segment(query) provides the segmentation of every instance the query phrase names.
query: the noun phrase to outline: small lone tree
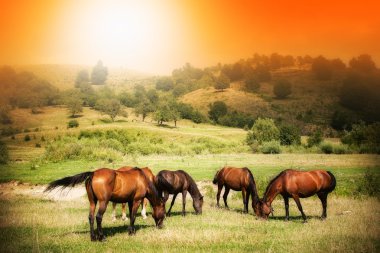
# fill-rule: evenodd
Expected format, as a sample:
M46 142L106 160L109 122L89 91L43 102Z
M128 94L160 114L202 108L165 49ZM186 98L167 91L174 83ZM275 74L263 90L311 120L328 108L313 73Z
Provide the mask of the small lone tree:
M119 100L115 99L100 99L97 103L95 107L95 109L96 109L105 114L109 115L113 122L116 117L116 116L120 114L121 110L121 105Z
M97 64L94 67L91 74L91 80L92 84L97 85L102 85L106 82L108 73L107 67L103 66L103 65L102 61L99 60Z
M273 91L276 97L280 99L283 99L290 95L292 91L291 87L291 83L287 80L285 79L281 79L274 84Z
M73 90L68 90L64 96L64 102L68 109L71 115L71 117L74 117L79 113L83 111L83 100L82 100L80 92L75 89L71 89Z
M148 99L144 99L143 101L138 104L137 105L134 110L136 116L142 115L142 120L144 123L145 118L147 117L149 113L154 111L153 105L152 104Z
M217 78L215 83L214 85L215 89L219 90L220 91L224 91L222 90L226 89L230 87L230 80L228 76L223 73L222 72L218 78Z

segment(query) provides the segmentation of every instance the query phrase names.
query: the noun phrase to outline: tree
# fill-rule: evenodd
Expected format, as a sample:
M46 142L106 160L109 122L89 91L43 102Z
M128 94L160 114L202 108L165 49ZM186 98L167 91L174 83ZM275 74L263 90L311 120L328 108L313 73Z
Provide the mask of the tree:
M0 140L0 164L6 164L9 160L9 156L8 149L6 145L3 141Z
M280 99L283 99L290 95L292 91L291 87L291 83L287 80L285 79L281 79L274 84L273 91L276 97Z
M323 133L321 129L317 129L317 130L313 132L311 136L309 136L308 140L307 138L308 147L310 147L318 145L323 141Z
M370 55L366 54L362 54L362 55L352 58L349 62L349 66L353 69L363 73L369 73L375 70L376 70L376 66Z
M142 115L142 119L143 123L145 119L149 113L154 111L154 108L151 102L147 99L144 100L137 104L134 111L136 116Z
M173 89L174 83L173 85L173 80L169 77L160 77L156 82L156 88L157 90L168 91L172 89Z
M103 65L102 61L99 60L98 62L93 68L91 75L91 80L92 84L97 85L102 85L106 83L108 72L107 67L103 66Z
M0 105L0 123L3 124L11 124L12 122L11 116L10 115L10 111L11 107L8 105Z
M322 56L319 56L313 60L312 67L312 71L314 74L317 80L326 81L326 80L330 80L332 76L332 69L331 62Z
M280 55L276 53L275 53L271 54L271 55L269 59L270 61L270 65L271 69L279 69L281 66L283 59L284 58Z
M280 141L281 145L300 145L301 143L301 137L300 130L296 127L292 125L284 125L280 127Z
M76 77L75 83L75 87L78 88L83 84L89 84L87 83L91 80L89 80L89 74L87 70L83 70L79 71Z
M211 120L215 121L213 122L218 122L218 119L223 116L227 114L227 105L222 101L217 101L212 104L209 105L209 107L210 109L208 113Z
M371 93L368 87L368 82L369 82L368 78L355 72L353 72L348 74L346 78L343 82L340 93L340 103L347 108L354 110L361 110L366 107L371 97Z
M264 142L268 142L273 140L275 141L279 140L280 136L280 132L273 120L274 119L266 118L258 118L253 125L251 130L248 132L246 141L248 145L251 145L256 143L261 144Z
M109 115L112 121L114 121L115 117L121 113L121 105L119 100L115 99L99 99L95 107L95 109L96 109L105 114Z
M71 115L71 117L75 117L75 115L83 111L83 101L81 97L81 95L79 91L75 89L74 89L66 91L64 97L64 102L68 109Z
M226 75L223 73L221 73L219 77L216 79L215 86L214 84L215 89L222 91L225 89L230 87L230 80L227 75Z
M247 79L246 79L244 83L244 90L248 92L257 92L260 88L260 84L255 78L251 77Z

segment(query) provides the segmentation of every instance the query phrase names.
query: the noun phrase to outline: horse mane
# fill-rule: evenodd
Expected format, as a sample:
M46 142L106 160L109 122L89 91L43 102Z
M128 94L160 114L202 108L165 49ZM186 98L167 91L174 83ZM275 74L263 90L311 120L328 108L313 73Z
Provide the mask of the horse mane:
M182 170L178 170L178 172L182 173L186 178L190 185L189 188L189 192L192 196L194 195L198 197L202 196L201 195L201 194L195 182L191 176L186 172Z
M287 171L285 170L281 172L272 179L271 179L266 188L263 198L264 201L266 201L267 194L269 189L274 182Z
M140 173L146 180L147 181L149 190L151 191L150 194L154 197L155 201L158 201L160 196L159 197L159 193L156 187L153 182L152 183L146 175L141 168L137 167L132 168L135 170L138 170Z
M249 184L250 182L250 187L252 187L251 191L253 192L252 197L254 204L256 204L259 200L259 198L256 185L253 174L252 173L249 169L250 168L245 167L245 168L242 169L246 169L249 174L250 181Z

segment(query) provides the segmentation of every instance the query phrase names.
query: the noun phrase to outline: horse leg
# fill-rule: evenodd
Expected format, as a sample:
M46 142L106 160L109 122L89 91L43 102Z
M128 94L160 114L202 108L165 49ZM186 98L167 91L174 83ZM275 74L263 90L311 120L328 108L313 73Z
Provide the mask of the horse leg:
M117 203L113 202L112 203L112 221L116 221L116 207Z
M105 213L107 207L108 201L106 201L102 200L104 201L99 201L99 208L96 217L97 224L98 236L99 236L98 239L100 241L106 240L105 239L103 232L102 225L101 226L103 214Z
M229 208L227 203L227 199L230 189L229 187L225 186L225 190L223 196L224 203L226 208Z
M246 206L247 214L249 212L248 209L249 205L249 201L250 195L251 194L249 190L246 192L246 198L245 203L246 201Z
M289 219L289 197L287 196L283 196L284 200L285 208L285 221L288 221Z
M218 185L217 200L217 207L220 207L219 203L221 191L222 191L223 185L219 184Z
M141 204L142 208L141 214L144 220L145 219L147 218L146 212L146 208L147 204L148 203L146 198L144 198Z
M164 191L163 203L164 201L165 205L169 197L169 193L166 191Z
M322 203L323 210L321 218L324 219L328 218L327 217L327 195L329 194L325 193L319 193L317 194Z
M127 204L129 204L130 220L129 234L130 236L135 234L136 233L134 225L135 220L137 212L138 209L140 204L141 200L137 200L138 201L132 201Z
M127 220L128 219L126 213L126 203L122 203L122 220Z
M242 196L244 209L243 210L244 213L248 213L248 206L246 204L246 192L244 188L242 190Z
M183 206L182 211L182 216L185 216L186 214L185 208L186 202L186 198L187 192L185 189L182 193L182 203L183 201L182 208Z
M94 216L96 205L96 200L90 202L89 221L90 225L90 231L91 241L96 241L96 237L94 229L94 224L95 216Z
M175 195L174 193L172 200L171 205L167 213L168 218L170 215L171 217L171 210L173 205L174 205L176 197L177 197L178 193L176 193Z
M301 213L302 217L305 223L306 221L307 223L306 219L306 216L303 211L302 206L300 202L299 197L298 195L292 195L292 196L296 203L298 208Z

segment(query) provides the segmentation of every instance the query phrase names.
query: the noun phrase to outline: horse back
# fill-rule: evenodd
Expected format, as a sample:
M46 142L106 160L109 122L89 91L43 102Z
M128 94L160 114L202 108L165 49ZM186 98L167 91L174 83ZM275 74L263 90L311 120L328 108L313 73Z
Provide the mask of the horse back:
M297 194L301 197L308 197L313 195L319 192L324 192L328 191L331 187L331 176L324 170L303 171L289 170L283 174L283 187L286 188L282 190L290 194Z
M111 196L111 200L114 202L120 202L122 203L131 200L137 199L141 199L147 194L148 184L148 180L140 169L132 169L124 171L115 171L116 174L115 181Z
M182 191L188 188L188 184L186 179L186 175L181 170L175 171L163 170L158 173L156 177L156 181L158 186L161 190L168 191L170 194L174 194Z
M246 188L249 186L250 178L250 172L248 168L247 168L246 168L224 167L219 174L219 179L221 183L236 191L239 191L243 189L241 188Z

